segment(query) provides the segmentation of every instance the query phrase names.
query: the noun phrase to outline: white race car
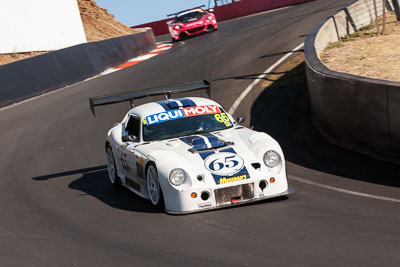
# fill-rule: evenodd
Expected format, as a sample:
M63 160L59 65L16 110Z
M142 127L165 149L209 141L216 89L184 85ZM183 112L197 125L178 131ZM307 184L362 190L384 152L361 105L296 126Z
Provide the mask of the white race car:
M164 88L155 88L136 92L124 93L110 96L90 97L90 104L93 114L95 106L135 100L134 99L163 94L167 96L166 100L148 103L132 108L121 121L108 132L105 145L109 178L112 184L124 186L140 196L150 200L153 206L165 209L167 213L183 214L226 207L286 195L294 190L288 187L284 156L278 143L266 133L258 132L242 126L216 102L205 98L190 97L171 99L171 94L207 89L209 94L209 82L203 81L194 83Z

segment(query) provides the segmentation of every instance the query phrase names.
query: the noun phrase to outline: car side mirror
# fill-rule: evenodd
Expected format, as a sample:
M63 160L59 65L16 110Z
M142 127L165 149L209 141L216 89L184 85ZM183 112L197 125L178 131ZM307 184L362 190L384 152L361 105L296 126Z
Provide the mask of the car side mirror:
M132 135L125 135L127 136L122 136L122 141L125 142L137 142L137 137L136 137Z
M236 121L239 123L244 123L246 120L246 116L244 115L240 115L242 116L237 117Z
M208 10L211 14L212 13L214 12L214 9L212 8Z

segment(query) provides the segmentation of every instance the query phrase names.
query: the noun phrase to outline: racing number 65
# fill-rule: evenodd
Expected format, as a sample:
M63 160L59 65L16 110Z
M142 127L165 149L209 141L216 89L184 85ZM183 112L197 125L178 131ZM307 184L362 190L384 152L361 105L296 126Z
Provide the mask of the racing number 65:
M235 156L227 156L229 157L225 157L225 161L223 163L222 159L216 159L211 162L210 162L209 166L208 166L210 170L217 171L218 171L224 168L233 168L239 164L239 162L238 161L233 159Z
M227 113L221 113L219 114L215 114L214 116L217 121L221 123L225 123L226 126L230 126L231 125L230 122L229 117L225 114Z

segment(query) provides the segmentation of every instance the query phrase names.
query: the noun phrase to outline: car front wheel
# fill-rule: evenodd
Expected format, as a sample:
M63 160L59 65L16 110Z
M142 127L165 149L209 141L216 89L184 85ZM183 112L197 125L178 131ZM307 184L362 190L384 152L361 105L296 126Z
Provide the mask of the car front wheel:
M151 163L148 167L146 173L146 179L149 196L151 202L154 207L162 209L164 208L164 203L163 196L159 181L158 176L157 170L155 165Z
M108 176L111 183L115 186L117 186L121 184L120 179L118 176L116 167L115 160L112 150L111 146L109 145L108 144L106 151L107 162Z

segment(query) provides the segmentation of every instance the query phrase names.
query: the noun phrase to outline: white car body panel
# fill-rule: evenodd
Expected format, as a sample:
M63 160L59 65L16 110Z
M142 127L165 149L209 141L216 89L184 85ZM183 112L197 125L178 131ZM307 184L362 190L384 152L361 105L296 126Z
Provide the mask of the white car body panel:
M225 207L289 194L292 191L288 187L285 162L282 150L278 143L266 133L261 133L238 125L231 116L227 114L233 124L232 128L209 133L157 141L122 142L122 136L126 135L125 126L130 115L134 115L143 121L145 117L167 111L159 102L153 102L136 107L129 111L122 122L113 127L108 133L106 143L110 144L114 155L118 174L123 185L142 197L149 199L146 183L145 172L149 162L153 162L156 166L159 180L165 203L165 208L168 213L189 213ZM219 198L219 205L216 197L222 188L240 192L247 190L253 191L253 197L247 197L243 199L237 194L228 202L221 202L221 194ZM176 168L184 169L187 177L182 185L176 186L171 184L168 178L171 171ZM269 168L264 164L263 157L266 152L271 150L275 151L281 156L281 161L277 167ZM186 98L197 106L214 105L221 106L212 100L201 98L190 97ZM210 149L196 151L195 147L189 140L201 141L201 138ZM213 143L217 138L219 142L225 141L226 146L212 149ZM209 198L205 201L201 197L202 192L209 192ZM265 189L260 188L260 181L266 181L267 185ZM196 193L197 197L192 199L192 193ZM171 99L179 104L179 100ZM269 182L272 177L274 182Z

